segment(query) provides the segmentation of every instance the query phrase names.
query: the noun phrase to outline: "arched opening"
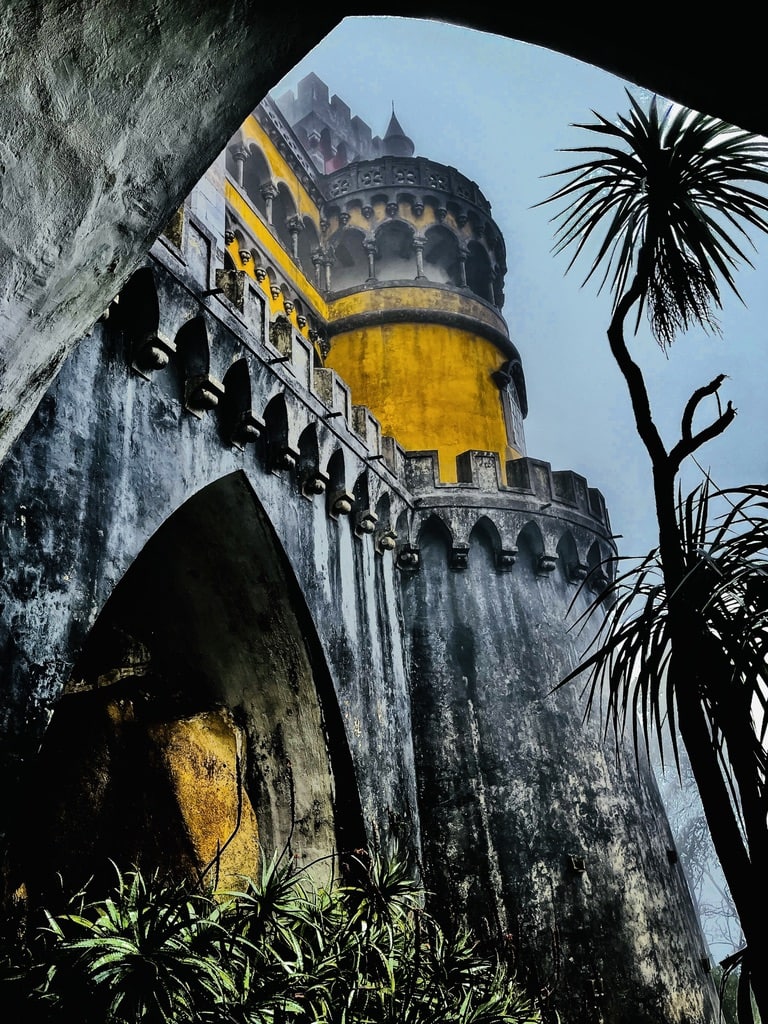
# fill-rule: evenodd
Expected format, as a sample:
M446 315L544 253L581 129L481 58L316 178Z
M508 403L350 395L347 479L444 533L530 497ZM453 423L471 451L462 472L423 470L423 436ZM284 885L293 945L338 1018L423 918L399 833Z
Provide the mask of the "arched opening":
M460 266L458 256L458 241L454 233L444 226L438 225L427 230L425 238L424 253L424 271L429 281L461 286Z
M313 274L313 270L312 253L318 248L320 241L317 229L313 221L310 217L306 216L302 220L303 228L298 237L298 256L300 265L306 277L311 278Z
M226 878L256 872L259 858L286 849L297 864L306 864L361 842L363 833L350 756L335 695L312 619L279 540L244 475L237 472L203 489L173 514L148 543L110 597L91 632L47 732L36 767L34 793L36 813L19 852L28 890L43 898L56 887L55 872L61 872L67 886L82 884L91 874L110 880L109 857L120 865L187 875Z
M243 168L243 187L250 200L251 205L267 220L267 212L265 196L262 190L271 185L270 169L265 157L258 146L252 144L248 150L248 155Z
M361 230L350 228L337 235L334 241L335 260L332 269L332 277L333 291L339 291L362 284L368 278L368 258L364 247L365 235Z
M273 200L272 211L272 224L278 237L286 250L291 254L293 250L292 236L289 227L289 222L296 214L296 206L288 186L283 182L279 182L277 192Z
M382 225L376 233L377 254L376 269L376 276L379 281L396 280L412 280L416 278L417 272L416 258L413 246L413 228L402 221L391 221Z
M471 241L468 245L468 257L466 263L466 273L467 285L475 294L489 302L494 301L491 263L487 252L481 245Z

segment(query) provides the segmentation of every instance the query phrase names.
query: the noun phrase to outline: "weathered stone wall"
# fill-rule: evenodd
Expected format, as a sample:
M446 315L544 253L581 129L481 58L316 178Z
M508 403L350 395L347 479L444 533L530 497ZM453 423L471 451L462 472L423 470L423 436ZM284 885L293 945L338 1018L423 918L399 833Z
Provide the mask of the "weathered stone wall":
M405 625L411 649L411 685L420 812L427 885L436 895L435 906L451 914L460 912L479 930L506 934L527 983L565 1020L657 1023L715 1020L714 993L702 961L706 952L657 790L646 764L636 768L628 744L616 759L611 733L603 742L601 715L583 725L584 702L577 683L553 693L553 686L574 668L593 631L567 633L596 596L582 584L594 535L561 509L490 508L484 494L465 495L461 510L437 491L420 502L419 567L404 579ZM499 568L502 549L516 552L515 565Z
M7 800L30 797L19 785L66 685L71 702L82 692L119 684L135 654L116 660L108 632L124 632L148 657L152 678L160 678L188 716L222 704L238 715L250 734L265 733L279 756L272 774L290 773L291 779L253 781L266 787L260 809L275 821L272 835L298 841L296 801L312 814L311 775L328 771L328 746L342 753L332 768L337 814L348 814L346 839L359 843L388 829L395 818L418 847L410 718L402 635L390 625L401 620L394 557L358 519L371 503L396 515L406 506L404 491L381 458L375 423L358 410L354 418L369 444L349 427L354 414L346 392L330 371L319 371L317 382L329 405L308 385L313 378L312 356L297 335L293 362L265 339L263 307L254 299L245 317L222 296L202 298L209 265L198 279L189 269L205 235L201 228L186 252L187 266L161 242L147 272L159 297L160 335L180 341L177 353L165 369L139 374L130 364L139 347L133 333L144 314L130 288L71 357L2 467L3 568L0 625L3 688L0 694ZM231 444L233 424L243 414L262 426L262 437ZM193 408L201 377L222 399L216 411ZM312 493L305 486L310 479L329 480L326 493ZM254 740L250 754L254 765L270 752ZM302 725L311 703L319 699L319 718ZM192 345L191 324L207 347L203 353ZM247 370L245 383L227 373L234 365ZM310 743L319 744L316 757L306 752ZM350 504L334 511L340 495ZM158 261L175 266L173 276Z

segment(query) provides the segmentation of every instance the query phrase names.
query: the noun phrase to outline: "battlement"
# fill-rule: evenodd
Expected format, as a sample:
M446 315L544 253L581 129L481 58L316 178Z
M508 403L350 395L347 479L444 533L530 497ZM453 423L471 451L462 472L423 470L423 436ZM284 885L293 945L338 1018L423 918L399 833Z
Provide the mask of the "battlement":
M185 412L198 419L213 414L220 422L223 441L245 452L253 446L268 469L294 483L308 500L322 499L331 518L350 516L358 536L372 535L379 554L394 550L399 569L417 571L420 533L428 519L440 519L450 540L450 568L466 568L471 536L481 520L492 533L498 571L509 571L515 564L521 536L535 536L537 575L563 561L563 537L569 536L566 572L570 580L583 579L589 569L616 556L603 495L575 472L553 471L548 463L528 457L501 464L497 452L468 450L457 457L457 484L440 481L437 451L405 451L395 438L383 434L380 423L367 407L353 404L348 384L334 371L324 366L314 344L285 314L271 315L264 293L248 274L219 268L216 239L202 222L188 211L179 246L159 239L147 264L134 275L110 309L109 322L123 334L127 357L137 375L149 380L172 365L182 381L178 393Z

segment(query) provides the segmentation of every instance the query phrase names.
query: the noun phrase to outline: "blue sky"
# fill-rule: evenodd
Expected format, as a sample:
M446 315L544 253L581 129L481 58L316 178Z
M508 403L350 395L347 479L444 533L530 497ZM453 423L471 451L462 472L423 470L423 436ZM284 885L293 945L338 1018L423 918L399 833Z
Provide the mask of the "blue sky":
M392 18L347 19L273 90L276 96L313 70L378 134L384 134L393 103L402 127L415 141L417 154L454 166L476 181L493 206L493 215L506 240L508 267L504 316L524 362L530 409L526 425L528 454L582 474L605 494L623 555L643 554L656 542L647 458L635 434L624 385L611 359L604 336L610 313L610 297L580 286L586 266L564 275L567 258L552 256L551 209L534 208L555 186L542 176L566 165L569 156L556 150L585 143L586 135L569 125L590 120L592 108L610 118L627 110L626 83L596 68L541 48L440 23ZM754 271L745 267L736 278L747 308L731 295L724 296L720 339L696 331L680 339L666 357L643 328L631 347L646 373L657 422L672 444L684 405L691 391L723 372L729 376L722 393L740 412L727 434L703 449L702 457L719 486L765 481L768 464L768 369L766 363L768 236L758 237ZM693 487L699 472L692 466L685 479ZM632 93L645 100L650 95L633 86Z

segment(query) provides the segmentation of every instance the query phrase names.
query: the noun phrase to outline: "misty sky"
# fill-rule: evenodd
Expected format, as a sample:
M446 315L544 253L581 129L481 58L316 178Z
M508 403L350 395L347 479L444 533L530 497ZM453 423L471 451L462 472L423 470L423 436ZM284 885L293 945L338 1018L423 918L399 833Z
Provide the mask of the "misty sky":
M610 312L610 296L580 286L587 264L564 275L567 258L552 256L551 207L533 209L555 186L542 176L568 164L569 156L556 150L586 144L588 136L569 125L590 120L592 108L612 119L629 108L623 81L593 67L534 46L441 23L391 18L348 18L272 91L277 95L314 70L375 132L383 136L394 103L398 119L421 155L453 166L478 183L506 240L508 269L504 315L524 363L529 401L526 435L529 455L580 473L604 492L623 555L645 553L656 541L647 457L635 435L623 382L612 362L604 335ZM724 296L721 339L695 331L679 340L667 358L643 328L631 348L646 372L657 421L669 442L674 443L682 409L691 391L721 373L729 374L722 396L732 399L740 414L727 433L703 450L702 456L719 486L765 481L768 458L766 446L768 370L763 356L768 328L768 296L763 285L768 273L768 236L756 237L755 269L743 268L736 279L747 308L731 295ZM699 479L694 466L685 479L692 487ZM649 94L633 86L632 93L647 102Z

